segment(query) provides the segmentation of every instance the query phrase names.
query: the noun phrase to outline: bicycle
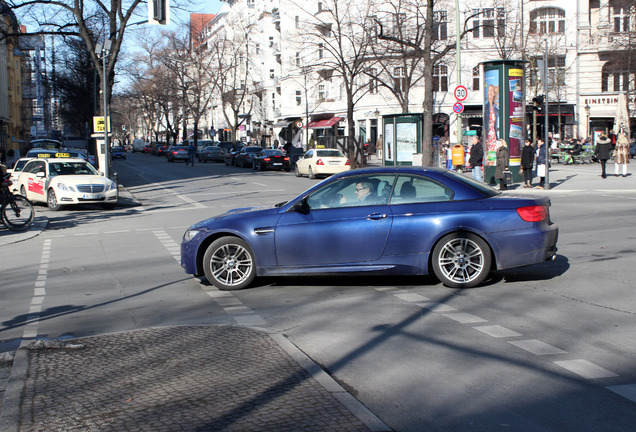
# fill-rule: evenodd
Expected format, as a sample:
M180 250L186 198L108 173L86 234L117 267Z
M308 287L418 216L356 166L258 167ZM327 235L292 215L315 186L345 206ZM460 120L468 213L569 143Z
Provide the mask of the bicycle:
M30 201L25 196L14 194L10 191L9 187L13 183L10 179L10 174L7 174L0 184L0 192L2 199L2 204L0 208L0 218L5 226L12 231L22 231L26 230L31 226L34 219L35 213L34 209Z

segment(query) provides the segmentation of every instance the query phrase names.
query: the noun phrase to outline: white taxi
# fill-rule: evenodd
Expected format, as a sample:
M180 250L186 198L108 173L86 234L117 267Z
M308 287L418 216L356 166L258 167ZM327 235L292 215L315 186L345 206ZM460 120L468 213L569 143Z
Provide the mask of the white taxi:
M12 168L7 169L7 173L11 174L10 178L12 183L10 189L12 193L18 193L19 189L18 188L18 179L21 172L24 167L28 161L32 159L31 157L19 158L14 164Z
M51 210L57 211L64 205L88 203L86 204L100 204L106 209L114 208L118 199L117 184L103 176L87 161L77 158L68 158L69 154L59 153L52 158L43 154L27 162L17 180L19 193L32 201L46 203Z

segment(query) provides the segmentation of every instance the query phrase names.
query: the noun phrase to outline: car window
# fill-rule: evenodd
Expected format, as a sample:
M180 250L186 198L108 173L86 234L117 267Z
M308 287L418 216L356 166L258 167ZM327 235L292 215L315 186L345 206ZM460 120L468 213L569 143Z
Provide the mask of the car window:
M343 153L341 151L333 149L329 149L325 150L317 150L316 153L317 157L345 157Z
M15 172L17 172L22 171L22 170L28 161L29 160L17 160L19 161L15 164L14 171Z
M322 209L374 205L383 205L388 203L392 190L395 178L394 174L384 174L380 175L367 175L352 177L347 177L328 184L314 192L307 199L308 204L311 209Z
M51 163L49 167L51 175L99 175L94 168L88 164L83 162L55 162Z
M38 172L45 172L45 165L44 161L38 160L34 161L32 161L26 165L23 171L27 173L35 174Z
M394 192L391 198L390 204L418 203L439 202L450 201L455 193L451 189L442 184L425 177L410 175L400 175L397 180Z
M314 153L314 151L312 150L308 150L310 151L307 151L303 158L312 158Z

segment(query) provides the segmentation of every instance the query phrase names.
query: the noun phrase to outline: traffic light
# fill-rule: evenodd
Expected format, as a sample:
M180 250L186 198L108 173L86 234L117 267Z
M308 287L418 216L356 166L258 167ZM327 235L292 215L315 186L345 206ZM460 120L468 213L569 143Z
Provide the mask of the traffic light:
M533 103L533 109L539 112L543 111L544 97L543 95L538 95L532 99Z
M149 0L148 3L148 23L151 24L166 25L170 24L170 0Z

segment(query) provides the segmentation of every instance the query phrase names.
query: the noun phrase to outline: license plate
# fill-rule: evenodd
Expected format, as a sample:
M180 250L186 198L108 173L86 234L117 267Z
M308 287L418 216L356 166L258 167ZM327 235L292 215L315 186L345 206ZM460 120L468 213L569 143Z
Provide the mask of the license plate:
M98 194L84 194L83 197L83 199L88 200L92 200L99 199L102 197Z
M329 164L332 165L338 165L341 163L338 161L329 161Z
M275 163L272 165L276 166L280 166L283 164L281 163Z

